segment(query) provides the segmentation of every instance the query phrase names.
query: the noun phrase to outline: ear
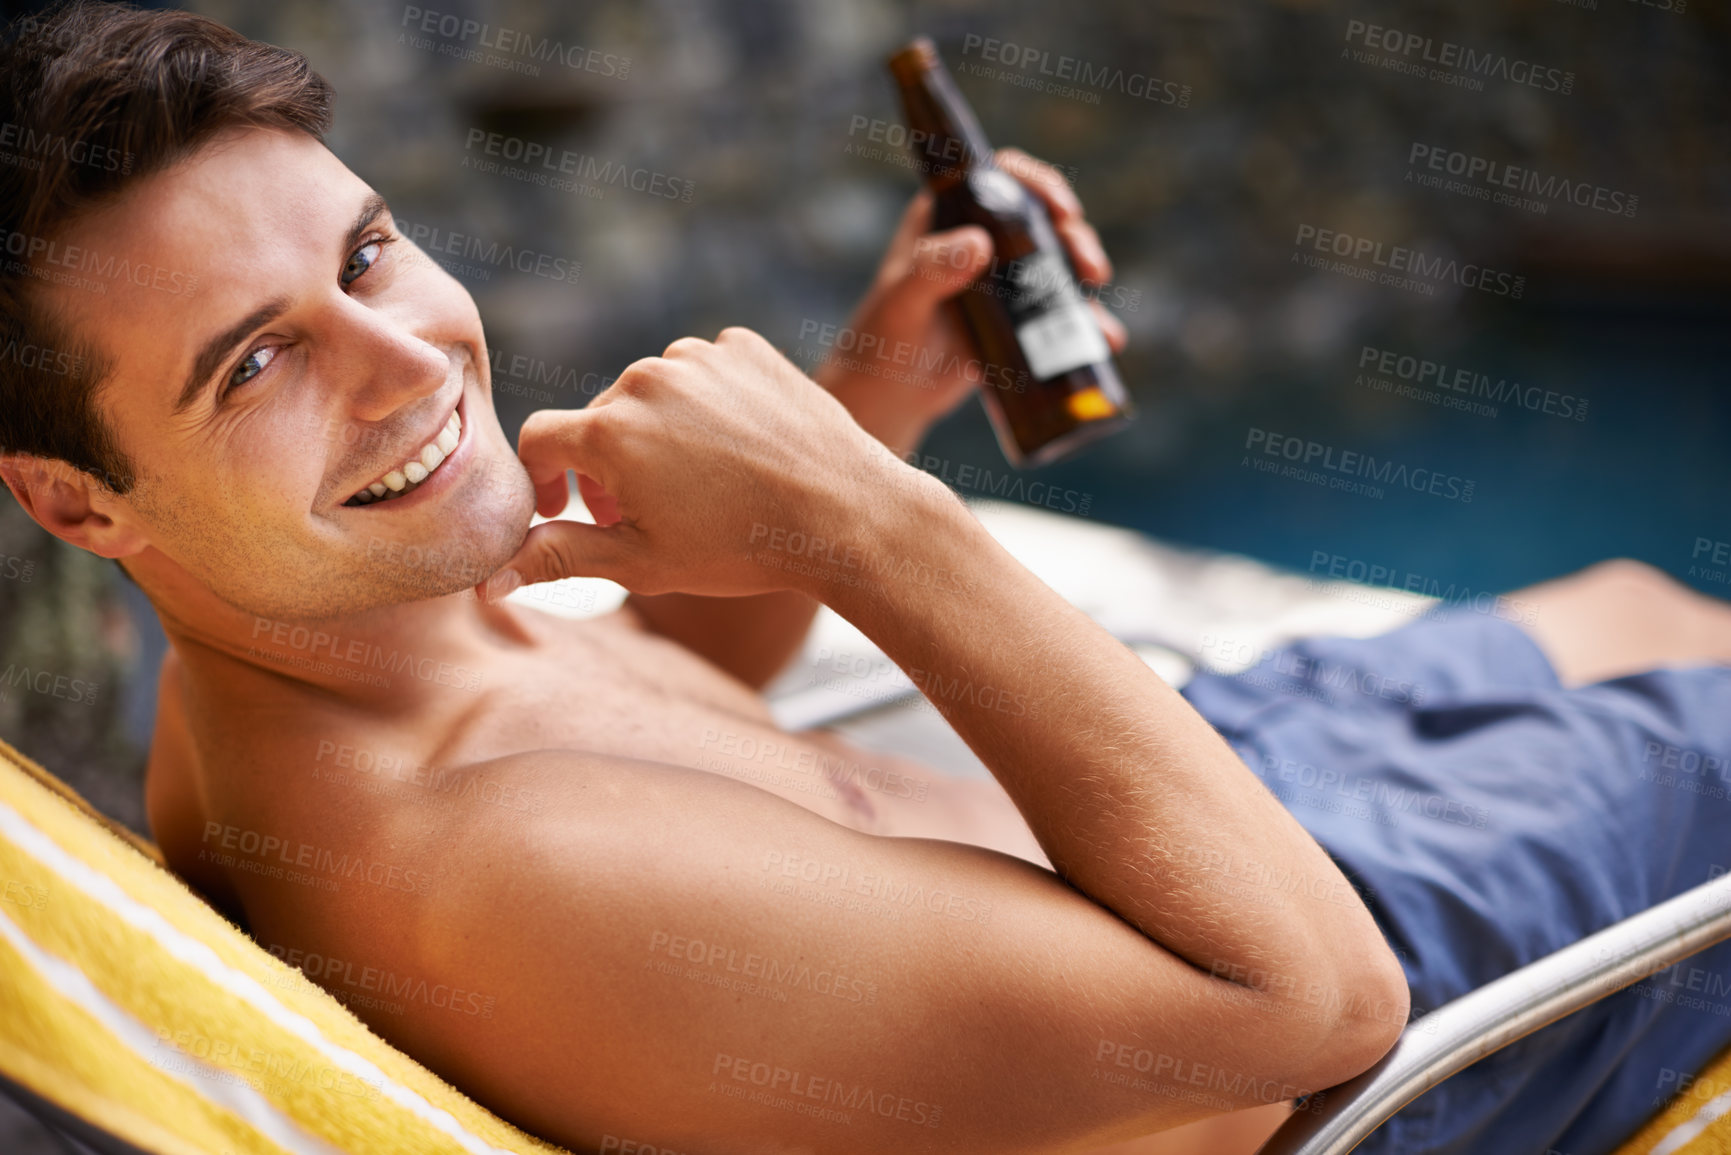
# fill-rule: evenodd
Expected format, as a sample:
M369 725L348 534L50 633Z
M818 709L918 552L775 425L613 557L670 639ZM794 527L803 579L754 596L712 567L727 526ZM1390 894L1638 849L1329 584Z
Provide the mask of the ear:
M52 535L106 559L133 556L151 545L130 503L90 474L63 461L24 454L0 454L0 477L29 516Z

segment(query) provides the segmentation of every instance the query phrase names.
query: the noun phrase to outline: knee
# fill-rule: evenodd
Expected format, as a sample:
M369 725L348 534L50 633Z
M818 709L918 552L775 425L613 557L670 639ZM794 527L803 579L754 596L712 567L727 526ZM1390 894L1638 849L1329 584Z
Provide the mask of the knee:
M1602 612L1630 621L1643 621L1677 627L1688 627L1697 620L1706 603L1703 596L1655 566L1630 558L1613 558L1592 565L1575 575L1590 602Z
M1652 597L1669 597L1690 592L1686 587L1662 570L1648 563L1627 556L1603 560L1578 571L1576 578L1616 594Z

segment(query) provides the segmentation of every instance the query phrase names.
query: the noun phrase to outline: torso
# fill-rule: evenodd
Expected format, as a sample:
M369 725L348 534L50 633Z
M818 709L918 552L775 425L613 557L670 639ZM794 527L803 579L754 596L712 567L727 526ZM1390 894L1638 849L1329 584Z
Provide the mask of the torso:
M477 692L442 686L427 708L363 717L308 701L236 715L186 701L173 650L165 662L146 788L153 831L169 866L270 950L297 966L296 949L336 959L368 961L379 936L403 932L395 916L403 895L375 887L350 886L338 893L265 881L258 874L211 861L224 853L209 824L345 853L358 849L374 861L383 853L377 831L415 822L465 821L465 807L496 806L502 814L536 805L532 795L468 772L478 763L521 751L557 748L648 760L735 777L855 829L879 835L932 837L980 845L1049 865L1024 820L996 781L953 778L914 762L852 747L831 733L780 731L759 693L689 651L644 629L632 611L575 622L536 614L529 619L549 643L534 656L488 668ZM1123 1155L1249 1155L1285 1113L1265 1109L1221 1117L1112 1148ZM407 1046L390 1017L351 1003L351 1009L386 1037Z
M528 611L525 618L547 643L485 669L478 689L428 685L419 706L388 716L355 712L310 700L245 714L183 702L172 650L165 666L147 782L152 829L170 867L237 921L257 923L261 912L251 895L295 889L259 890L255 873L235 868L233 830L315 842L337 849L389 824L453 813L452 801L522 811L540 808L534 791L491 780L466 769L505 755L539 749L564 749L671 764L736 778L855 829L879 835L935 837L978 844L1046 863L1025 823L996 782L953 778L914 762L856 748L822 730L790 734L776 727L761 694L678 644L645 630L629 608L576 622Z

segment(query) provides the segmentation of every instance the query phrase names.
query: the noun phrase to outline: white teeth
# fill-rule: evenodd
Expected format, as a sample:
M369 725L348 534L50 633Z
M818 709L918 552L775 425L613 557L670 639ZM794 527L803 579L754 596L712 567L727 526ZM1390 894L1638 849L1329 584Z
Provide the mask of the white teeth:
M367 504L375 500L385 500L425 480L460 445L462 424L461 417L454 410L435 439L423 446L416 456L411 458L398 469L391 471L352 497L350 504Z

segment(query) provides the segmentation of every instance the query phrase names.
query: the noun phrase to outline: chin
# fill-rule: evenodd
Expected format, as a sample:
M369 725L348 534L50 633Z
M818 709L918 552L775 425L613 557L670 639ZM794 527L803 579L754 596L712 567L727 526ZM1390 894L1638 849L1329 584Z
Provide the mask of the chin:
M244 565L223 565L203 575L205 585L222 601L255 617L309 624L461 593L484 581L514 555L527 534L534 511L534 490L526 471L514 457L494 469L481 472L410 516L393 517L369 524L359 519L387 512L389 505L358 512L340 542L301 543L301 549L274 548Z
M473 484L451 493L447 502L424 511L431 533L402 536L371 535L362 545L362 573L356 575L354 588L369 593L374 606L430 599L465 591L486 580L513 556L526 537L534 511L535 493L526 471L513 456L506 467L478 473Z

